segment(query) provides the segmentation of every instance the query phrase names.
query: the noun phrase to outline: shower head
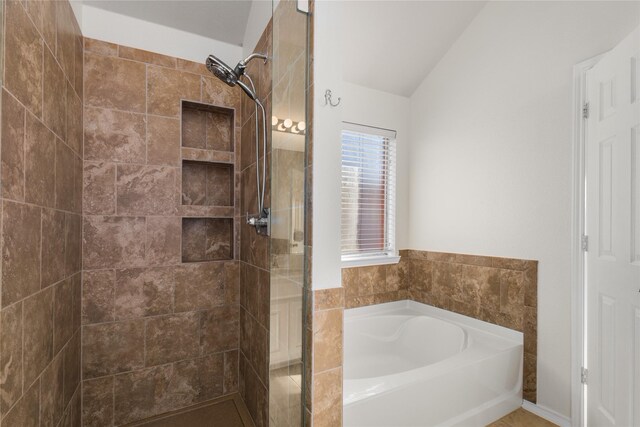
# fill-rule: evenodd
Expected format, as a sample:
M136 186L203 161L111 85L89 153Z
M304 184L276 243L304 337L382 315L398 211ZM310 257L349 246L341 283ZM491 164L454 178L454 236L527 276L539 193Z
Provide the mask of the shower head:
M206 61L206 66L209 71L226 84L232 87L238 85L252 100L257 101L257 97L254 89L249 88L245 83L239 80L242 75L245 75L246 62L241 60L234 70L214 55L209 55Z
M217 77L228 85L232 87L236 85L238 81L239 76L234 72L234 70L221 60L213 55L209 55L206 61L206 66L209 71Z

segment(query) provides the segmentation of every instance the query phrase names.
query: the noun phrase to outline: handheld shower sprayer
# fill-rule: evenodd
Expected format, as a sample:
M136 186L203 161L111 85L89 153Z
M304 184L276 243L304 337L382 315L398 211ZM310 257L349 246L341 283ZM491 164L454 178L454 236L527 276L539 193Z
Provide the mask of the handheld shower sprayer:
M247 218L247 223L255 227L258 234L265 235L270 235L270 209L264 207L264 199L266 180L267 134L266 126L267 125L265 108L257 96L257 92L253 81L246 71L247 64L254 59L262 59L266 65L268 57L265 54L254 53L242 60L233 69L214 55L209 55L206 61L206 68L219 79L231 87L239 86L250 99L255 102L256 125L256 175L258 216ZM259 131L260 123L258 119L258 109L261 109L263 150L262 180L260 174L259 160L260 156L259 145ZM240 80L243 76L248 82L248 84Z

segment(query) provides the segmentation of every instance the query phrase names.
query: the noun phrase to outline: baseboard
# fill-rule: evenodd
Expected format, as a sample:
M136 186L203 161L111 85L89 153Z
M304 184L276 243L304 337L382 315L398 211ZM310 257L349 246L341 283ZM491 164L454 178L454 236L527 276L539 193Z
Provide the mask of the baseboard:
M571 427L571 422L570 418L561 415L554 411L537 405L526 400L523 400L522 408L546 420L556 424L561 427Z

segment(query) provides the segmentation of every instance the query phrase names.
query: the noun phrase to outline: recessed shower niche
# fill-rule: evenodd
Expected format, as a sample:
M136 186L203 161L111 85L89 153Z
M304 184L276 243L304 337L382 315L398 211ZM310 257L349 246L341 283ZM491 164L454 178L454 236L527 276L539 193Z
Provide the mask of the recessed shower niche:
M182 167L182 205L189 205L220 206L233 206L234 198L234 173L232 164L194 161L183 160Z
M215 106L183 101L181 114L182 124L181 134L182 156L182 181L181 202L183 206L182 233L182 262L196 262L234 259L234 205L236 198L234 194L235 185L234 120L234 110Z

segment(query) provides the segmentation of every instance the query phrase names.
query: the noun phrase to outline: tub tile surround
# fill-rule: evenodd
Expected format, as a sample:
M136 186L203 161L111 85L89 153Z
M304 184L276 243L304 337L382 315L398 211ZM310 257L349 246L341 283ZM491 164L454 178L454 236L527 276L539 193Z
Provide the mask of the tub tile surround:
M0 4L3 8L0 39L5 43L0 73L3 77L1 95L2 106L0 156L0 322L2 326L0 333L0 418L3 426L80 425L80 332L82 173L82 36L68 1L44 2L5 1Z
M305 409L309 418L305 420L307 426L312 422L314 427L326 427L342 425L342 399L343 363L344 303L345 299L343 288L332 288L314 291L309 309L312 318L307 321L307 362L307 386L309 391L305 400Z
M536 403L537 353L537 261L461 254L408 250L402 250L399 264L342 269L342 274L346 308L350 308L409 299L519 331L524 333L523 399Z
M241 123L240 90L227 86L210 75L203 65L93 39L84 39L84 186L82 316L83 425L121 425L240 391L240 352L247 335L241 335L240 283L239 176L240 138L240 129L227 129L222 146L202 147L198 156L181 148L189 137L182 121L183 101L216 106ZM204 160L205 174L207 165L217 165L220 149L224 149L225 187L198 205L183 197L183 188L188 188L193 198L201 198L188 173L186 184L183 164ZM205 232L200 240L191 238L189 225ZM210 131L212 145L217 133ZM228 126L235 127L236 123L227 121Z

